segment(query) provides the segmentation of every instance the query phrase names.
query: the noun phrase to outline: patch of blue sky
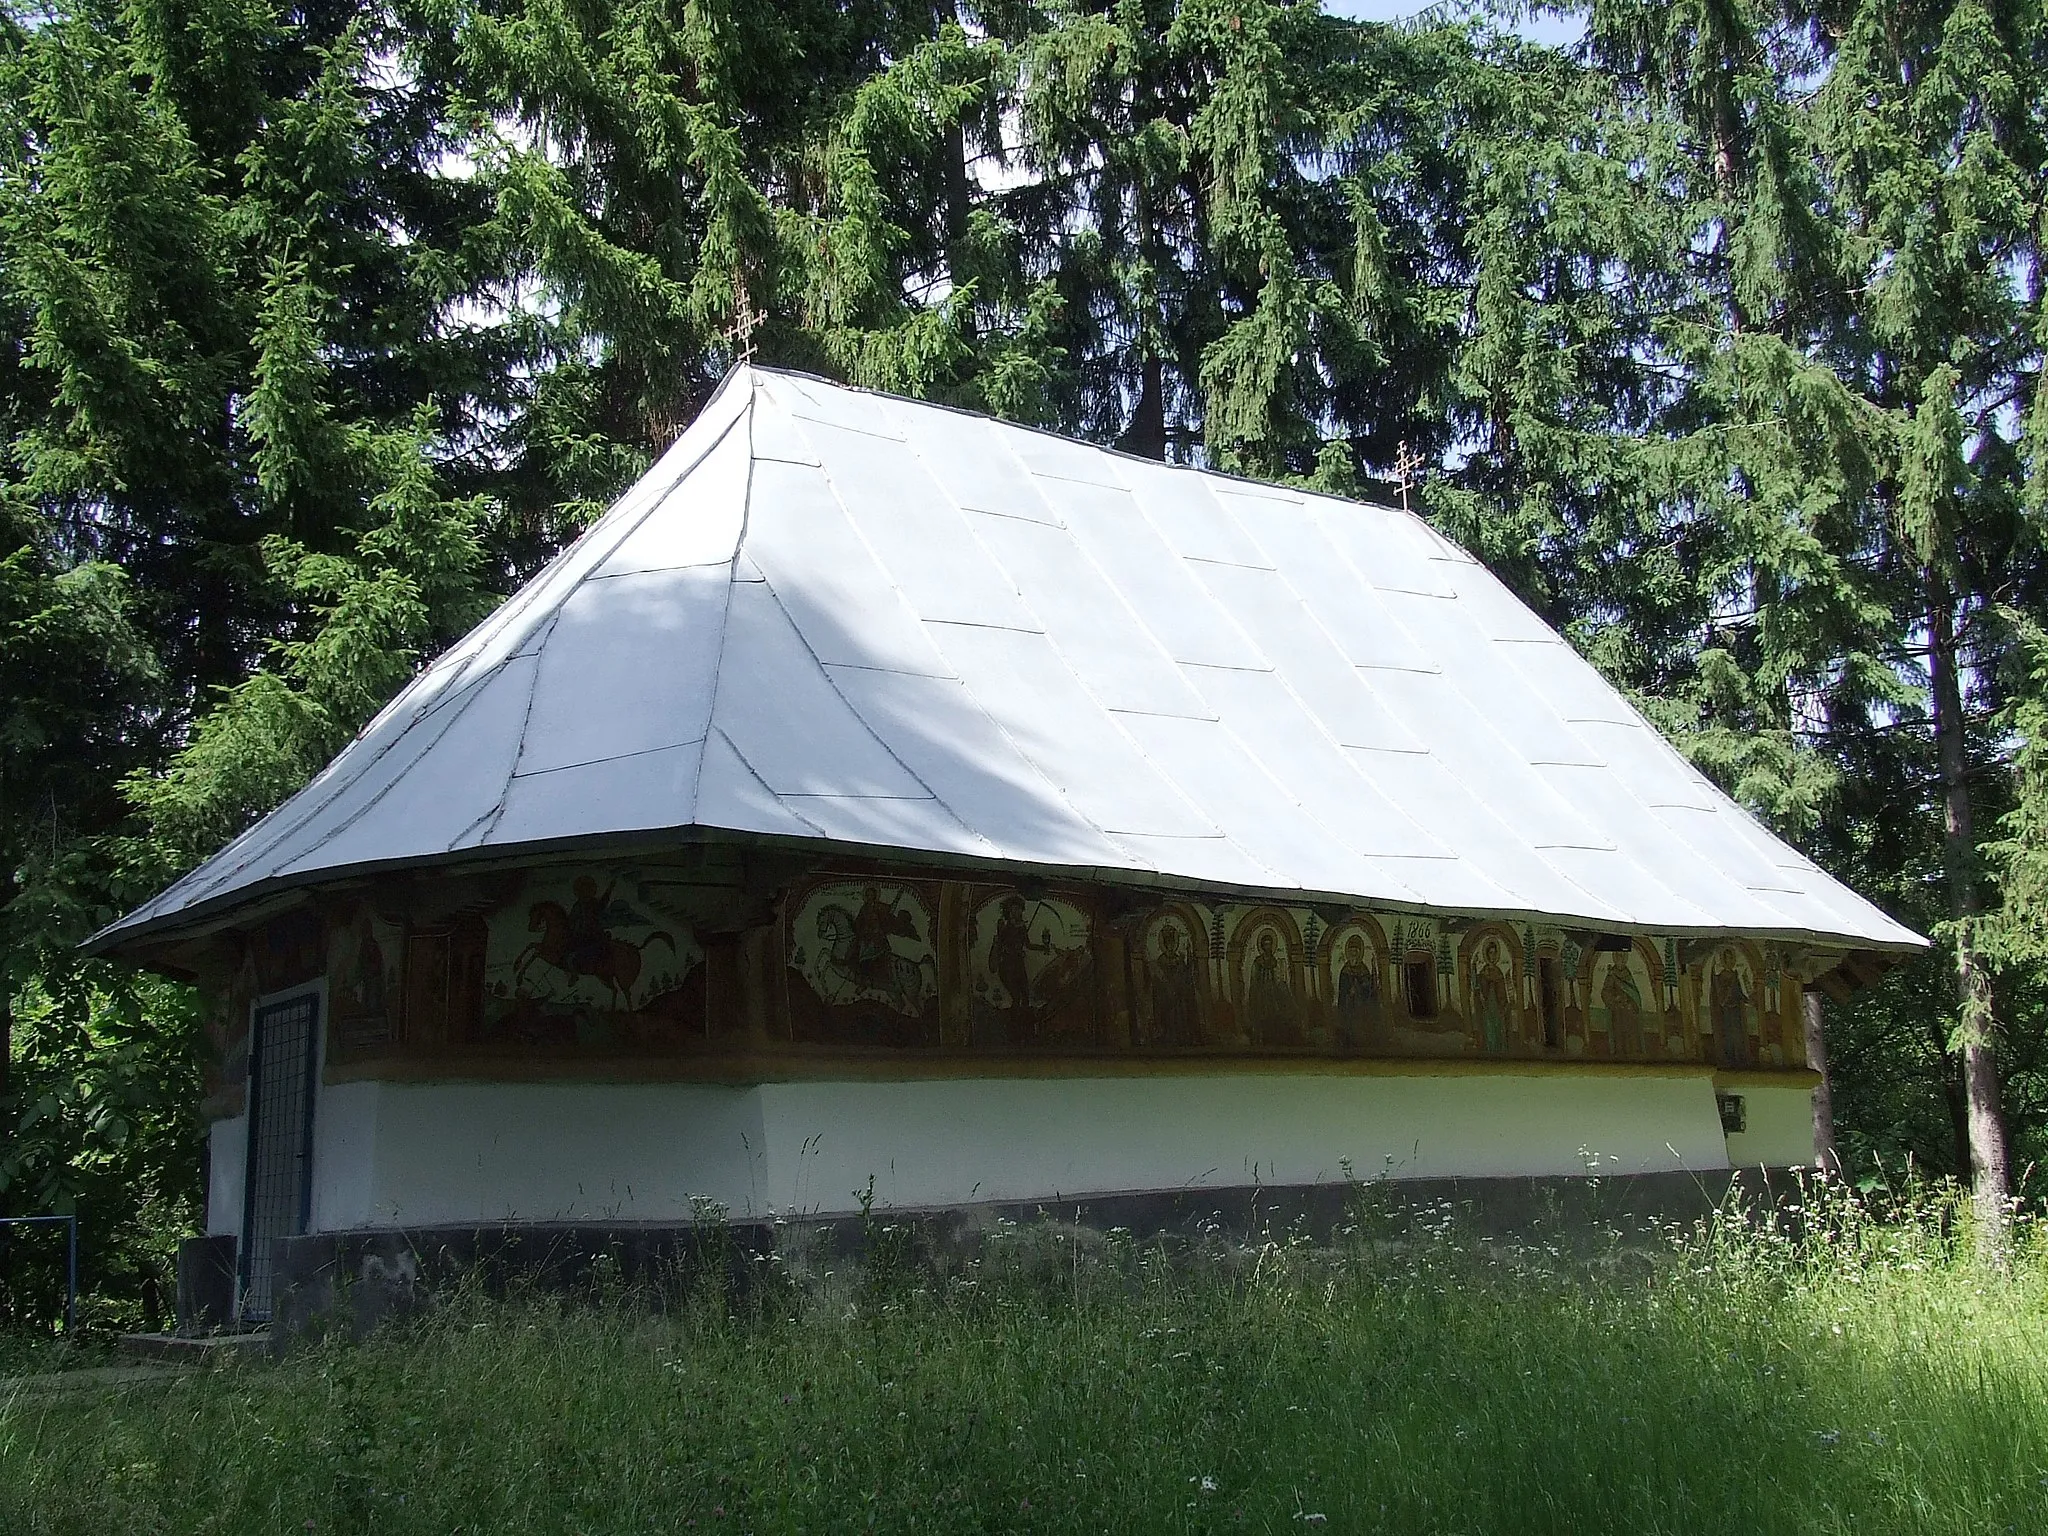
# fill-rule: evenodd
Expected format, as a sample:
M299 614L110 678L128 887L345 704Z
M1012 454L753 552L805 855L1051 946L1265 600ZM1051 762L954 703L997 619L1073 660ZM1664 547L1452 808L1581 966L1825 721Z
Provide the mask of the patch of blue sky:
M1520 0L1438 0L1433 5L1422 0L1323 0L1329 13L1366 21L1384 22L1403 21L1422 24L1436 18L1451 20L1470 15L1486 15L1493 25L1516 33L1532 42L1559 48L1573 47L1584 37L1585 16L1582 10L1567 5L1555 6Z

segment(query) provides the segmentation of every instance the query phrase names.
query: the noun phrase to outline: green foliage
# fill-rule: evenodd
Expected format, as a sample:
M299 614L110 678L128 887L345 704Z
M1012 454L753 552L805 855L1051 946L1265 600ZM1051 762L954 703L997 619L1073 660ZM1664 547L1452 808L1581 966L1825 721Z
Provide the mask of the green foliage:
M10 1135L0 1146L0 1210L78 1215L81 1271L91 1282L79 1315L81 1326L103 1329L161 1328L172 1320L176 1281L169 1260L176 1241L204 1214L199 1161L200 1036L196 1003L188 989L122 967L48 960L16 994L10 1091L15 1107ZM0 1294L0 1318L17 1327L44 1327L61 1315L62 1249L55 1241L15 1234Z
M763 1288L735 1314L712 1293L654 1315L627 1298L584 1309L462 1301L357 1346L327 1343L286 1359L119 1390L0 1398L0 1520L25 1534L135 1528L621 1531L915 1529L1034 1531L1438 1530L1582 1533L1690 1530L1931 1532L2036 1529L2048 1515L2048 1269L2026 1237L2011 1282L1989 1287L1945 1235L1939 1206L1881 1225L1822 1189L1804 1239L1777 1238L1734 1220L1583 1264L1534 1245L1474 1244L1366 1220L1332 1252L1276 1235L1255 1245L1206 1244L1194 1263L1115 1233L1084 1242L1068 1227L1010 1229L945 1279L903 1271L870 1285L840 1274Z
M275 641L273 661L232 689L196 723L191 738L164 772L130 779L128 797L147 820L156 845L175 859L196 862L301 786L409 679L424 649L446 642L480 620L490 608L474 584L482 553L475 532L487 512L482 500L451 504L443 497L425 453L431 414L422 409L413 433L372 440L363 450L380 461L389 481L367 504L372 521L350 555L316 553L294 540L275 535L263 545L266 564L313 616L303 636Z
M8 10L0 38L6 131L0 138L0 312L9 449L0 476L0 1078L0 1211L79 1209L92 1283L127 1317L162 1317L167 1243L192 1222L203 1149L196 1122L198 1012L184 989L75 957L71 946L294 790L406 679L416 662L482 616L493 561L479 540L497 471L484 426L504 405L502 340L447 325L447 308L465 293L466 190L433 169L443 149L431 78L389 14L367 11L300 19L258 4L196 18L145 3L119 9ZM403 90L384 82L395 55L421 63Z

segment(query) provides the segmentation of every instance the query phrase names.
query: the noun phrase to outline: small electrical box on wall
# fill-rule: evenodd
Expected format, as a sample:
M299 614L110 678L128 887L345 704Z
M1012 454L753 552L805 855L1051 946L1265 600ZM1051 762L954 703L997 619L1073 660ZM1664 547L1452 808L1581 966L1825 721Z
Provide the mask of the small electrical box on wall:
M1741 1133L1746 1130L1746 1105L1744 1096L1730 1093L1717 1093L1716 1098L1723 1135Z

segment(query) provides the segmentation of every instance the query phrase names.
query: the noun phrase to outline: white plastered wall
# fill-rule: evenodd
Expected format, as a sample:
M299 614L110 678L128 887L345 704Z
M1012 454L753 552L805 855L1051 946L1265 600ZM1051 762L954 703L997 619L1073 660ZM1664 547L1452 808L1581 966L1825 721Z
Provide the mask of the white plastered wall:
M768 1083L742 1087L693 1084L334 1084L320 1098L313 1212L315 1230L527 1221L678 1221L708 1198L740 1217L851 1211L871 1179L878 1204L918 1206L1120 1191L1301 1183L1380 1177L1611 1174L1730 1166L1708 1074L1420 1074L1410 1075L1267 1075ZM1811 1148L1793 1148L1776 1095L1804 1100L1800 1089L1752 1091L1751 1130L1740 1161L1809 1161Z
M1813 1104L1812 1090L1803 1087L1740 1083L1723 1090L1739 1094L1744 1100L1745 1130L1726 1136L1728 1162L1735 1167L1765 1167L1812 1166L1815 1160Z
M709 1085L501 1084L461 1083L423 1085L366 1082L332 1085L322 1106L329 1112L315 1176L314 1230L523 1221L666 1221L690 1216L694 1197L714 1198L736 1212L765 1209L758 1088Z
M246 1177L248 1117L244 1114L214 1121L209 1130L209 1194L206 1210L206 1230L209 1236L240 1236L242 1230Z

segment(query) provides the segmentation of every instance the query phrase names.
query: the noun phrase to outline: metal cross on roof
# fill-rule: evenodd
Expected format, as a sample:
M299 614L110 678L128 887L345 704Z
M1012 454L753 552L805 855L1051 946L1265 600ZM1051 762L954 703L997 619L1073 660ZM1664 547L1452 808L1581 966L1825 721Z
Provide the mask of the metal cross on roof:
M743 279L736 272L734 278L735 310L733 322L724 334L733 351L736 363L751 363L755 350L752 337L755 330L766 322L767 315L752 304Z
M1411 484L1417 483L1420 474L1426 463L1424 456L1413 448L1404 440L1399 446L1395 467L1402 508L1405 512L1411 510L1409 495Z

